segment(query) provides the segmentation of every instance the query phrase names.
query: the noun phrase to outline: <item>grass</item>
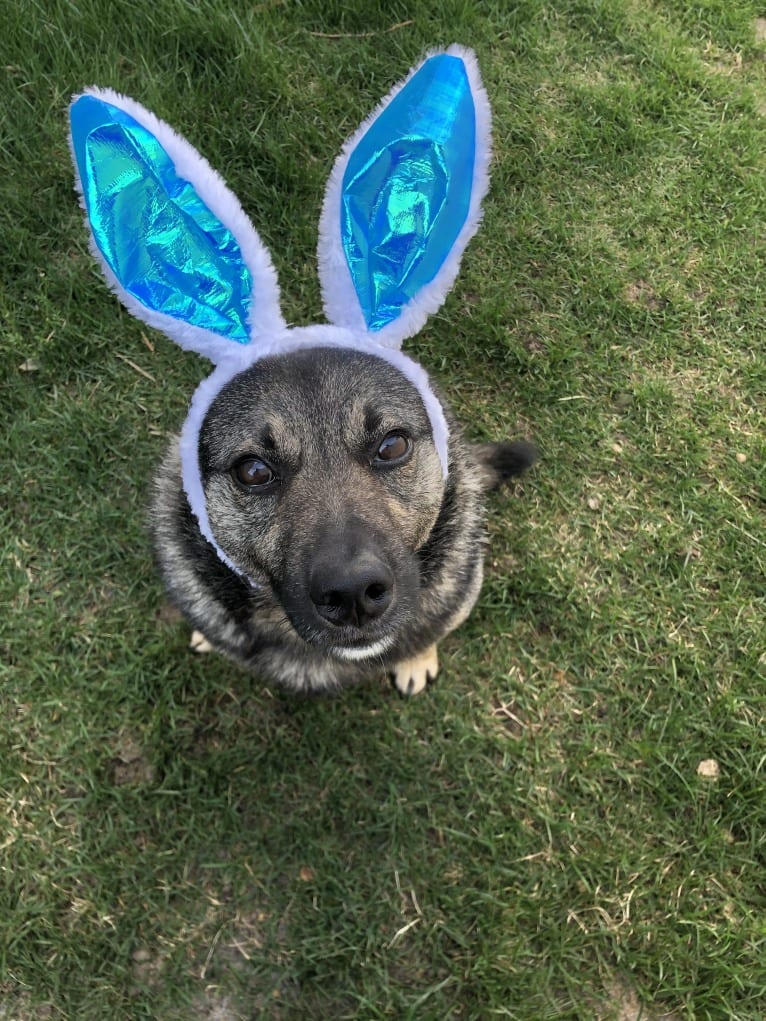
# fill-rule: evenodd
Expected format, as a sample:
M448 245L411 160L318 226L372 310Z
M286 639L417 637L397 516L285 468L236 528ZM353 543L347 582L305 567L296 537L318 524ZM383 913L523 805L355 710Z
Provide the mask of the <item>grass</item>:
M2 36L0 175L2 407L0 705L0 1019L438 1019L759 1019L766 1014L764 707L766 616L764 500L766 43L758 4L723 0L601 0L376 3L137 0L130 4L8 1ZM487 583L472 619L443 645L441 681L422 699L402 703L384 685L353 690L334 700L301 701L267 689L220 660L190 656L184 626L165 612L144 529L148 477L205 366L133 321L108 293L88 254L64 137L67 97L91 81L132 94L179 128L224 172L275 255L289 320L307 323L320 311L313 250L324 181L341 141L426 48L459 40L477 49L496 119L493 182L483 223L447 305L409 347L442 381L474 437L528 432L539 440L545 457L528 481L493 501ZM706 759L718 763L718 776L697 775Z

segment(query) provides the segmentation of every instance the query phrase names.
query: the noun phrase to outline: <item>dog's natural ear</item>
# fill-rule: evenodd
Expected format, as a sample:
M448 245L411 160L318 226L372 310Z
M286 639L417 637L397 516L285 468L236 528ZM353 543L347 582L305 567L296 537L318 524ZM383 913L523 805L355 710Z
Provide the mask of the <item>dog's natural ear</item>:
M537 462L540 456L539 449L533 444L524 440L517 440L510 442L488 443L473 445L473 451L483 476L485 485L488 490L495 489L511 478L521 474Z

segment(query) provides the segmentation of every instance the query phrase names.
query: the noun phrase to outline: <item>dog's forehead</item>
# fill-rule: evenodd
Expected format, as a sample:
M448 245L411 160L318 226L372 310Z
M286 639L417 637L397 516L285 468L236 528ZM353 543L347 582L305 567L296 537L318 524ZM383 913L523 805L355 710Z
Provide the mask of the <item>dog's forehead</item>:
M421 434L430 434L430 423L422 398L415 386L387 361L366 353L343 349L317 348L259 360L229 381L212 402L203 425L203 435L222 429L230 436L271 436L276 443L282 438L298 441L309 431L328 424L355 434L405 426Z

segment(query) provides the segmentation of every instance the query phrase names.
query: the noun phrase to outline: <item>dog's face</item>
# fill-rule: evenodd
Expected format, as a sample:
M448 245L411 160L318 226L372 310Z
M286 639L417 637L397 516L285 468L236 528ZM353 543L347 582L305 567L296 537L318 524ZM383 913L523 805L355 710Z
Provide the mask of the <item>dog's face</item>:
M362 659L381 654L393 644L416 600L420 581L417 551L425 542L437 518L444 493L444 481L427 414L417 390L387 362L368 354L342 349L316 348L261 360L228 383L213 402L200 430L200 466L211 528L221 548L252 578L270 585L296 632L307 642L343 659Z

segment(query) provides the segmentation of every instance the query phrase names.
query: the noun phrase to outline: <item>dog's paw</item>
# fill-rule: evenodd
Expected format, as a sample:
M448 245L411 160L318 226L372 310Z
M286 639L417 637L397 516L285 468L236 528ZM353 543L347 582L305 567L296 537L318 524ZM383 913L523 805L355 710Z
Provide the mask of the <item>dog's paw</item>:
M399 663L393 669L394 682L397 689L402 695L410 696L418 694L426 688L428 681L436 678L438 671L438 663L437 648L434 644L417 656Z
M189 647L195 654L203 654L215 651L213 646L200 631L194 630L190 636Z

